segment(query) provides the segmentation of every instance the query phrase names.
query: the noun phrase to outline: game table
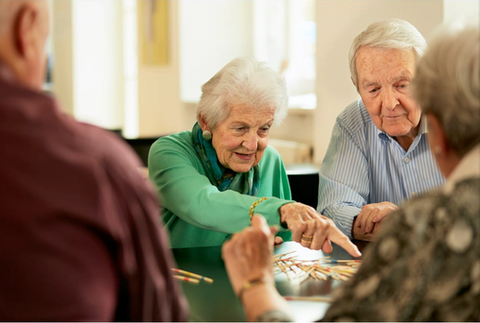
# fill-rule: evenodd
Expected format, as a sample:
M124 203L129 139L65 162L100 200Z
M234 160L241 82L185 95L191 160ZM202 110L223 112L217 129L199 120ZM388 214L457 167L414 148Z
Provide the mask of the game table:
M213 247L177 248L172 249L177 264L177 268L214 279L212 284L202 281L198 284L186 282L181 282L184 293L188 301L190 310L190 321L246 321L246 317L239 299L235 296L227 275L221 255L221 246ZM330 297L333 290L344 282L330 278L325 281L310 279L298 284L296 280L288 280L284 273L275 274L276 288L282 296L317 296ZM355 259L337 245L333 244L333 252L328 255L322 252L308 249L295 242L285 242L273 250L276 255L294 251L298 258L304 260L312 260L327 256L336 260L348 260ZM310 301L288 301L290 307L297 321L315 321L321 319L330 305L326 302ZM361 251L368 243L353 241Z

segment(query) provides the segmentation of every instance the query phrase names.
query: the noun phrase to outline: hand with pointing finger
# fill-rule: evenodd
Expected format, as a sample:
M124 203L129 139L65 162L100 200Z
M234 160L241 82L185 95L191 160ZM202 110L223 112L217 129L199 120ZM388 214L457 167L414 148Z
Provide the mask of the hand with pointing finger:
M335 243L347 251L350 255L360 258L361 254L356 246L351 242L349 238L338 229L332 220L327 218L320 214L313 208L307 205L300 203L289 203L284 205L280 208L281 222L286 223L288 227L292 232L292 240L300 243L305 247L316 250L320 249L326 253L332 252L331 242Z

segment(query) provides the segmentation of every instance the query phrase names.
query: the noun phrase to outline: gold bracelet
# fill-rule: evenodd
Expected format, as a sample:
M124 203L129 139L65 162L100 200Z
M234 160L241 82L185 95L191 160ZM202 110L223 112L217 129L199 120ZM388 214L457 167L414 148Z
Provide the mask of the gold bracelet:
M244 293L246 291L258 285L263 284L267 284L267 282L265 279L261 278L260 279L256 279L249 281L245 282L239 292L237 296L240 300L242 300L242 296Z
M259 203L268 199L267 197L262 197L262 198L256 201L251 205L249 213L250 219L252 218L254 213L254 209Z

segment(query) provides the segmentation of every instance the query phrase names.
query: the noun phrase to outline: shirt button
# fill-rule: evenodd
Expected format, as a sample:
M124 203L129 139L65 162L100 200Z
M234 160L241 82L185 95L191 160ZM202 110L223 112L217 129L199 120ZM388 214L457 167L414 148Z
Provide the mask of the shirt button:
M418 194L416 192L412 192L411 195L411 197L414 197Z
M404 160L405 163L407 163L411 160L407 157L405 157Z

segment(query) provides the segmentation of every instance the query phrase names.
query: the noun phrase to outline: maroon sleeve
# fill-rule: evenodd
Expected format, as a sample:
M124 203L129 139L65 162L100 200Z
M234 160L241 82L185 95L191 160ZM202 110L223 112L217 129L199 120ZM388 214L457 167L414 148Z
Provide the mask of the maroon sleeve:
M62 220L63 214L56 214L57 219L37 219L31 217L28 222L21 219L8 216L2 217L0 244L0 321L112 321L117 308L118 282L115 266L103 241L82 226L74 222Z
M106 196L104 214L108 217L115 214L108 222L114 224L112 231L116 233L120 242L116 255L118 264L121 271L120 280L120 295L119 310L117 319L139 321L184 321L188 319L186 302L180 290L180 284L173 280L170 268L175 267L174 261L169 247L167 234L161 226L160 215L160 209L153 188L148 181L141 177L137 169L140 164L137 159L124 144L115 142L109 147L104 147L105 159L106 180L111 188L111 196ZM122 304L128 304L128 317L121 317L127 313L122 310ZM121 214L124 218L118 220L116 214Z

